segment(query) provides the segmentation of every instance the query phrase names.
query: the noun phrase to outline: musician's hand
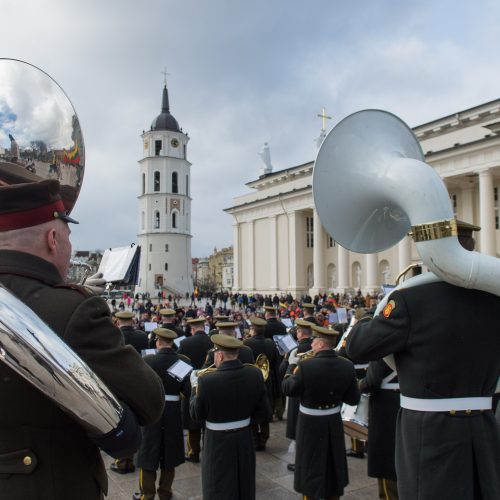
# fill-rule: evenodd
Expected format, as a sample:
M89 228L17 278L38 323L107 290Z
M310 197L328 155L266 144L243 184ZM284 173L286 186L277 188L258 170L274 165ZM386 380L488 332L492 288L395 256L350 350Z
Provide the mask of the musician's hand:
M299 361L299 357L297 355L297 348L295 348L289 354L289 356L288 361L289 365L297 365Z
M93 275L86 278L83 284L86 287L90 289L97 294L102 294L105 290L106 285L106 281L102 278L104 274L100 273L97 273Z

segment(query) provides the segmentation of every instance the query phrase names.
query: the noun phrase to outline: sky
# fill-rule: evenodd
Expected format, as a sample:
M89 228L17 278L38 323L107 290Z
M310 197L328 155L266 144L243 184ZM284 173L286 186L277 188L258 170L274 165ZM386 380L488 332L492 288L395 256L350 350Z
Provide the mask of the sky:
M393 0L317 0L303 1L289 0L58 0L2 0L0 11L2 30L0 57L20 59L43 69L63 87L77 112L85 141L86 166L82 189L72 214L81 224L72 230L73 249L88 250L122 246L136 242L139 221L137 197L141 188L138 163L142 154L141 134L159 113L166 67L171 113L189 135L188 156L191 166L192 257L203 257L232 243L232 217L222 210L232 206L234 197L251 192L245 184L260 177L263 165L259 155L265 142L269 144L274 172L314 160L317 153L316 142L322 123L318 115L324 107L333 120L328 120L328 130L346 116L361 109L376 108L391 111L413 127L500 97L500 66L498 62L500 3L496 1L456 2L451 0L408 2Z

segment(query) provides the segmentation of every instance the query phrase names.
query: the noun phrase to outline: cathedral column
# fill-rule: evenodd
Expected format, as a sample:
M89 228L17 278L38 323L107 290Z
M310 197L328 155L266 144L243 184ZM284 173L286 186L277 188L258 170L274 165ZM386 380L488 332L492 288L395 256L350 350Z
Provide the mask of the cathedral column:
M399 269L396 269L398 275L400 272L411 264L411 240L409 236L405 236L398 244L398 263Z
M480 237L480 251L484 254L494 256L496 255L495 232L495 218L493 177L492 172L488 170L479 172L479 189L480 221L479 225L481 226Z
M469 187L461 189L461 211L460 218L466 222L473 223L473 209L474 205L473 200L473 187L472 185Z
M365 287L368 292L372 293L380 288L378 282L378 254L376 253L366 254L367 282Z
M337 291L342 293L346 291L350 287L349 278L349 251L340 245L338 245L338 278Z
M296 212L287 212L288 222L288 237L289 259L288 261L289 265L289 277L288 290L293 293L297 290L297 250L296 246L297 244L296 217Z
M248 223L250 224L249 253L248 265L249 271L249 279L248 288L250 291L255 289L255 228L253 220Z
M271 290L278 290L278 267L277 226L277 215L272 215L274 216L269 217L270 239L269 247L270 269L269 286Z
M325 258L324 254L325 250L325 233L316 209L312 210L314 215L313 222L313 287L310 291L311 296L312 295L323 293L326 287L325 282Z
M240 224L236 222L233 226L233 245L234 243L233 252L233 288L232 286L233 291L239 291L240 284L239 275L239 268L240 268L239 264L240 242Z

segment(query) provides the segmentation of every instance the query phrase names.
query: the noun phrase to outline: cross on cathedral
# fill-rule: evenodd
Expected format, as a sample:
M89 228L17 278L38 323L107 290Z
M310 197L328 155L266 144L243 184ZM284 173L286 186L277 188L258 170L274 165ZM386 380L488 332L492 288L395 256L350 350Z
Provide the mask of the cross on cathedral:
M166 88L167 85L167 75L170 76L170 74L166 72L166 67L163 69L165 70L160 73L164 75L164 84Z
M322 118L322 130L326 130L326 120L328 119L332 119L332 117L327 115L326 116L326 112L325 108L322 108L322 113L317 115L318 117Z

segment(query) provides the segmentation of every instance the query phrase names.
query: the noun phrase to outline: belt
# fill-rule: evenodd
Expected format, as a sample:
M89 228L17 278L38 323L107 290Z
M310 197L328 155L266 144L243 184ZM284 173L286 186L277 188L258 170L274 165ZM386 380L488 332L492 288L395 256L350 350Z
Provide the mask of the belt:
M363 364L354 364L354 367L356 370L361 369L367 369L369 365L370 364L367 363Z
M419 411L436 412L445 412L481 410L492 410L492 397L471 397L455 398L433 399L424 399L407 397L401 394L400 399L400 404L402 408Z
M380 389L395 390L399 390L400 388L399 384L398 382L388 383L382 384L380 388Z
M300 413L301 412L308 415L315 416L321 416L330 415L338 413L340 413L340 405L328 408L310 408L306 407L301 404L299 406Z
M165 397L165 401L180 401L180 396L178 395L170 395L166 394Z
M250 417L242 420L236 421L217 423L206 421L205 425L207 429L215 431L225 431L234 430L246 427L250 424Z

